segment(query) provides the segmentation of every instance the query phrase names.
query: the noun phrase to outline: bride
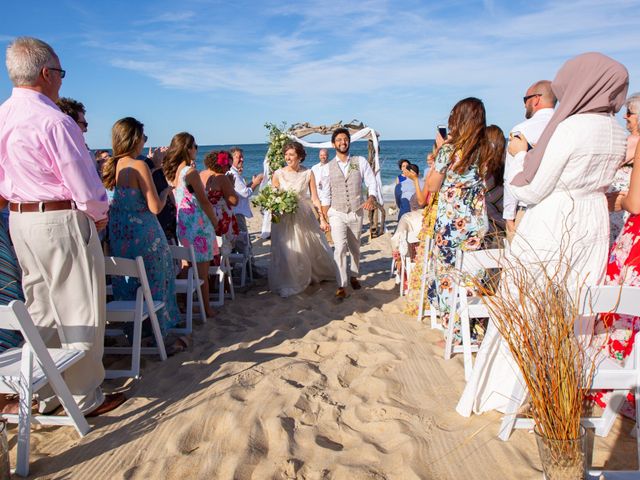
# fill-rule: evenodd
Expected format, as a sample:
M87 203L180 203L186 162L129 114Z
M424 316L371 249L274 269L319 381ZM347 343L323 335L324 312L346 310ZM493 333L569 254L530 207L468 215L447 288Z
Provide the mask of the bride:
M275 188L294 191L298 197L298 207L295 213L282 215L280 222L272 224L271 241L271 259L268 278L270 289L284 298L300 293L311 284L325 280L334 280L336 276L333 254L322 231L328 229L328 224L321 215L320 227L315 217L312 204L309 198L310 192L313 204L319 208L320 204L313 172L301 166L306 154L302 144L295 142L289 142L283 147L286 165L273 174L272 183Z

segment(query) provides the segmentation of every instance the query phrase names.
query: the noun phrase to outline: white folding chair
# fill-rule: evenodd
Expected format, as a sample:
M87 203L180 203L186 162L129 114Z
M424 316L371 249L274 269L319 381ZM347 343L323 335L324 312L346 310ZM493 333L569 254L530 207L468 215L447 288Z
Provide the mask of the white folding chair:
M173 328L168 331L178 334L191 334L193 321L193 301L194 295L197 295L200 317L205 323L206 321L204 302L201 287L204 281L199 278L196 265L195 254L192 246L187 247L171 245L169 246L173 259L179 261L185 260L191 263L187 272L187 278L175 278L175 284L176 294L186 294L187 300L185 320L185 328Z
M490 249L471 251L463 251L459 249L456 254L455 270L450 301L450 312L445 343L444 359L449 360L454 353L463 353L465 377L465 381L470 380L473 364L472 353L477 352L479 347L471 344L470 320L478 318L489 318L489 312L481 297L475 296L468 296L472 288L464 283L466 275L475 275L480 270L499 269L503 263L504 249ZM463 343L454 347L453 342L455 319L457 315L460 319L460 331Z
M424 307L427 284L429 280L433 279L434 267L434 261L432 251L434 243L432 238L428 238L425 243L425 248L423 258L421 281L417 321L421 323L425 313L430 314L431 326L432 329L444 330L443 329L442 325L438 322L436 305L430 304L429 311L425 312Z
M239 265L241 266L239 286L244 287L247 283L247 273L250 284L254 281L253 272L253 256L250 236L248 232L241 231L239 236L246 240L247 247L244 252L232 253L228 254L229 261L231 266Z
M404 296L408 289L408 283L414 264L410 256L410 244L414 244L418 242L417 234L413 232L407 232L406 236L400 242L399 248L400 258L400 296Z
M224 305L225 295L225 282L228 282L229 288L229 293L231 300L235 299L235 294L232 276L232 270L228 254L221 253L220 258L220 265L213 265L209 267L209 276L217 276L218 296L217 300L213 301L212 305L219 307ZM217 237L218 246L221 247L223 241L221 237ZM212 295L214 290L211 287L210 291Z
M12 423L18 423L18 436L16 474L20 476L27 476L29 471L30 433L31 423L46 425L62 425L73 426L82 437L91 429L60 374L86 355L84 351L59 348L47 349L24 304L20 301L12 301L8 306L0 306L0 328L20 331L25 339L24 347L10 349L0 354L0 394L19 394L19 414L0 414L3 418ZM48 384L51 386L67 414L66 416L43 415L32 416L32 395Z
M105 370L106 378L132 377L139 378L140 374L140 354L158 353L162 362L167 359L163 339L156 312L165 307L163 302L153 300L142 257L138 256L135 260L116 257L105 257L105 274L112 276L121 276L139 279L140 285L136 292L136 300L119 300L107 302L107 324L106 335L112 336L124 334L121 329L108 328L118 323L133 323L133 337L131 341L131 347L105 347L104 351L108 354L132 355L131 368L124 370ZM157 347L151 348L141 348L141 342L143 321L149 319Z
M614 391L611 399L601 417L583 417L581 421L584 427L595 429L595 434L599 436L607 436L614 422L618 412L630 390L634 392L636 407L636 423L633 431L638 442L637 451L639 466L640 464L640 428L638 422L640 418L640 348L639 344L640 336L636 333L632 352L627 358L623 368L599 349L595 351L590 348L596 368L592 383L589 387L593 389L609 389ZM585 288L580 301L581 318L577 321L582 323L585 317L592 317L597 313L613 313L640 316L640 287L622 286L593 286ZM512 400L506 411L511 412L504 416L498 436L506 442L514 428L533 428L533 420L528 418L518 418L515 413L519 406L517 401ZM606 478L640 478L640 470L632 472L590 472L594 475L604 474ZM585 325L577 325L578 334L591 334L592 322ZM524 386L521 389L517 398L523 398Z

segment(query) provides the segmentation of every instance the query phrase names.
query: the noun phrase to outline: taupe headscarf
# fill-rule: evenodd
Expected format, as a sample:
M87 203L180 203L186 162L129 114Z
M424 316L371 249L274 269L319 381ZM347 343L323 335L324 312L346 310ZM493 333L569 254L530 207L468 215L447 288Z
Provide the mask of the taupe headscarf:
M569 60L561 67L551 85L552 90L559 101L559 105L534 148L527 153L524 162L524 169L512 179L511 185L520 186L528 185L534 178L544 155L545 150L559 123L573 115L583 113L616 114L624 104L628 90L629 78L627 70L622 64L602 54L593 52L580 55Z

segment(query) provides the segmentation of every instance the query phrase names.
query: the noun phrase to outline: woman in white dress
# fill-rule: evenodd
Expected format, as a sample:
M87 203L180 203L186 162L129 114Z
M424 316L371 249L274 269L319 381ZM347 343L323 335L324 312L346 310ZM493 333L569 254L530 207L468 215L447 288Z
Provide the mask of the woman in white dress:
M551 267L563 257L571 262L572 283L577 286L579 279L589 285L600 283L606 268L609 239L609 219L605 194L625 153L625 133L614 117L624 102L628 86L628 74L625 67L606 56L596 53L587 53L571 59L560 69L551 87L560 104L535 147L528 154L526 138L510 138L509 151L512 155L524 157L524 169L511 181L512 189L517 199L528 205L511 246L511 260L507 259L508 265L524 265L530 270L541 264ZM522 390L521 374L495 325L491 321L478 354L472 375L456 408L459 414L466 416L494 409L505 413L513 394ZM515 400L523 404L524 398L519 394Z
M336 280L336 269L332 251L327 242L323 230L328 230L328 225L323 217L319 226L313 212L313 204L320 208L320 203L313 171L300 166L306 155L303 146L296 142L289 142L284 147L286 166L273 173L272 183L275 188L294 191L298 197L298 207L295 213L282 215L280 222L272 225L271 236L271 258L268 277L270 289L284 298L304 291L310 284L326 280Z

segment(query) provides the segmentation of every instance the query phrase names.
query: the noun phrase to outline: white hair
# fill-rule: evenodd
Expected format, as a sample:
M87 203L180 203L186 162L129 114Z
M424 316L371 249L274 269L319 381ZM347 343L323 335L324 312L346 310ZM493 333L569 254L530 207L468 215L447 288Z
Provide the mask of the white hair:
M38 39L31 37L18 37L7 47L6 56L6 65L10 79L14 86L34 86L44 66L52 66L52 60L57 56L50 45Z
M630 107L634 107L630 109L632 110L631 111L636 114L640 112L640 92L636 92L629 96L626 101L626 106L628 110L629 108Z

